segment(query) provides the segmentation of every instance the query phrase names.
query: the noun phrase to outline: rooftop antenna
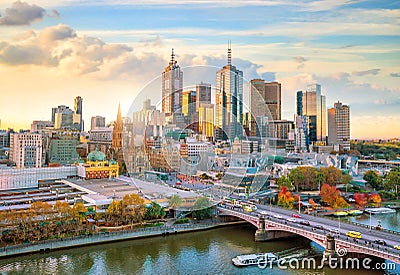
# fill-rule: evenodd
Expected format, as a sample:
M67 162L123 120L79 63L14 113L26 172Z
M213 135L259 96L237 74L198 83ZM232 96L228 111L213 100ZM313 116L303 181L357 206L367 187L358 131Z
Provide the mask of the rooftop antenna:
M231 42L232 41L228 40L228 65L231 65Z
M175 59L173 58L175 58L174 49L172 48L171 60L171 64L174 64Z

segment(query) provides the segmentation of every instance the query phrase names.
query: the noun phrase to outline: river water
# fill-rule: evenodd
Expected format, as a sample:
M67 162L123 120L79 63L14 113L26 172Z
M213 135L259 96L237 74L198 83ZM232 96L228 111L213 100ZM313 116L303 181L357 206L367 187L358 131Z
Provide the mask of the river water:
M295 247L309 249L317 253L321 253L322 249L316 245L297 238L276 241L262 242L254 242L254 236L255 228L250 225L239 225L197 232L119 242L50 252L45 254L37 254L5 259L0 260L0 273L5 274L343 274L343 270L333 270L326 267L318 270L286 270L275 267L271 269L261 269L256 266L238 268L231 264L231 259L240 254L245 254L269 252L276 252ZM369 271L363 270L362 274L382 274L382 271ZM361 274L358 270L345 270L346 274Z

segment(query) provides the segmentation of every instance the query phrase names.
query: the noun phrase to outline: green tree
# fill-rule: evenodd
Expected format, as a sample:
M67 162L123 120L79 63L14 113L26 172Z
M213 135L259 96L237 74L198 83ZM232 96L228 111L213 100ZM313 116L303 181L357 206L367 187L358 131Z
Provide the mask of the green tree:
M381 176L377 172L373 170L369 170L364 174L363 179L373 188L378 190L382 189L383 185L383 181Z
M146 212L145 215L146 219L156 219L163 218L165 215L165 209L156 202L154 201L152 202L151 202L150 206L146 208Z
M177 207L178 207L182 204L182 200L180 196L175 194L171 196L168 201L169 203L169 209L173 209L174 210L174 214L175 216L175 211Z
M321 188L321 185L325 183L326 181L326 177L324 173L323 174L320 170L318 171L317 171L315 176L315 180L318 185L318 190L322 189Z
M293 190L294 188L294 187L291 181L288 177L284 176L280 177L277 181L277 185L282 189L283 186L287 187L288 190Z
M196 201L193 208L195 209L192 214L192 217L200 220L203 219L209 218L211 215L211 204L208 198L206 197L201 197L196 200Z
M399 195L400 191L400 169L398 168L392 168L385 178L385 183L384 183L386 191L387 190L391 190L395 191L397 197Z
M300 168L301 167L296 167L296 168L291 170L288 176L288 177L292 183L293 183L296 188L297 192L299 189L300 185L303 185L304 183L304 176Z

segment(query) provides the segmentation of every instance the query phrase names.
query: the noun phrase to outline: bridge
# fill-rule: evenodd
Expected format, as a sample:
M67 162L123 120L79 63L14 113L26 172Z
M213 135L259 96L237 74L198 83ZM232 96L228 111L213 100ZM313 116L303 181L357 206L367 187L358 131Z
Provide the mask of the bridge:
M400 233L371 230L354 225L342 223L342 226L335 221L324 218L308 215L304 215L300 218L292 218L293 211L288 210L275 207L270 207L262 205L257 205L257 210L252 212L245 212L241 209L223 204L219 204L217 208L219 216L233 216L249 222L257 228L255 235L255 241L265 241L273 239L298 235L302 236L316 243L325 248L324 257L333 255L338 251L346 251L346 253L364 254L388 260L400 264L400 250L395 249L393 245L400 245ZM346 231L356 231L362 233L362 239L354 239L346 236ZM373 242L378 239L385 240L386 245L380 245ZM302 225L299 221L307 221L310 225Z

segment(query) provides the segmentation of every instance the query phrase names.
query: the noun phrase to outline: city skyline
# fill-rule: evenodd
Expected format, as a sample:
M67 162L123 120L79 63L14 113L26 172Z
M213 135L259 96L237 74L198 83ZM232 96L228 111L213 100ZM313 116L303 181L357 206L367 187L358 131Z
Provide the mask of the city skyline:
M339 100L351 106L351 138L391 138L400 136L400 130L392 125L400 125L400 90L399 51L398 47L400 28L398 22L400 5L389 1L321 1L293 3L282 1L253 1L244 3L237 1L197 2L159 1L130 3L126 0L111 4L107 2L100 4L93 1L62 1L55 4L51 1L19 2L7 1L0 5L0 78L2 85L0 116L3 128L28 129L33 120L50 120L52 106L63 104L71 107L76 96L83 97L83 117L88 131L91 116L105 116L109 122L114 119L119 101L124 116L137 93L154 77L158 77L170 58L171 48L175 49L182 70L191 65L207 65L222 68L226 63L226 41L232 39L233 60L232 64L242 71L246 80L258 78L282 83L282 119L294 120L297 90L305 90L308 84L317 83L321 85L328 109ZM215 86L215 71L212 78L205 74L203 80ZM218 13L221 8L225 11L226 17L221 18ZM274 16L265 18L266 11ZM244 88L242 93L249 94L248 89ZM189 81L183 85L194 84Z

